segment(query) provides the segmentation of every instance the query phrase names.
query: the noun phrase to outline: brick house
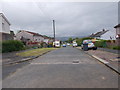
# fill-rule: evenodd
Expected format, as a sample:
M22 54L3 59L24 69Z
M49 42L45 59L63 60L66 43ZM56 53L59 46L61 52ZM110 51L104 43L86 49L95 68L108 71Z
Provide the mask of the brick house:
M14 36L10 33L14 31L10 31L10 26L11 24L10 23L4 15L3 13L0 13L0 41L4 40L2 41L7 40L13 40L14 38Z

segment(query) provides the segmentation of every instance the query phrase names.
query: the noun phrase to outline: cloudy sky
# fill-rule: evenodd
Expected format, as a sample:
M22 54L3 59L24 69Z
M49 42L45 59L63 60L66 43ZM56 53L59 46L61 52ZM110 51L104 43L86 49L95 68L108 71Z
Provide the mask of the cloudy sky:
M118 3L116 2L4 2L6 3L2 3L2 11L11 23L11 30L15 31L16 32L19 30L26 30L36 32L44 35L53 36L52 24L52 20L54 19L56 23L56 35L57 37L74 36L86 36L101 30L104 28L106 29L113 30L115 25L117 25L118 21Z

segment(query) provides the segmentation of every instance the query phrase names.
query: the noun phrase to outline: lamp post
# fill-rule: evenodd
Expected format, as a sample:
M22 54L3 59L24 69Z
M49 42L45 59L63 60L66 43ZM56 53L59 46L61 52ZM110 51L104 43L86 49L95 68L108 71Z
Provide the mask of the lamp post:
M54 43L55 41L55 20L53 20L53 29L54 39Z
M53 41L54 44L54 48L55 46L55 20L53 20L53 30L54 42Z

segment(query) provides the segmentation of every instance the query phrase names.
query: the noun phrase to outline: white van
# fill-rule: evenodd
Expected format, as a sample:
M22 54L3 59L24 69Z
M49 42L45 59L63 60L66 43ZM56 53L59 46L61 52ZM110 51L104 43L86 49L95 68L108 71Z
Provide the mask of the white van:
M55 41L54 43L53 41L53 46L58 47L62 46L60 45L60 41Z

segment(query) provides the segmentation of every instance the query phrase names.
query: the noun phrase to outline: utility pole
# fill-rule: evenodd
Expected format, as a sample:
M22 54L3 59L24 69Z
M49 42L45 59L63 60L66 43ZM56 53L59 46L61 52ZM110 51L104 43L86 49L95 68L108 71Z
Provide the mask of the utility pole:
M55 41L55 20L53 20L53 27L54 39L54 43Z

